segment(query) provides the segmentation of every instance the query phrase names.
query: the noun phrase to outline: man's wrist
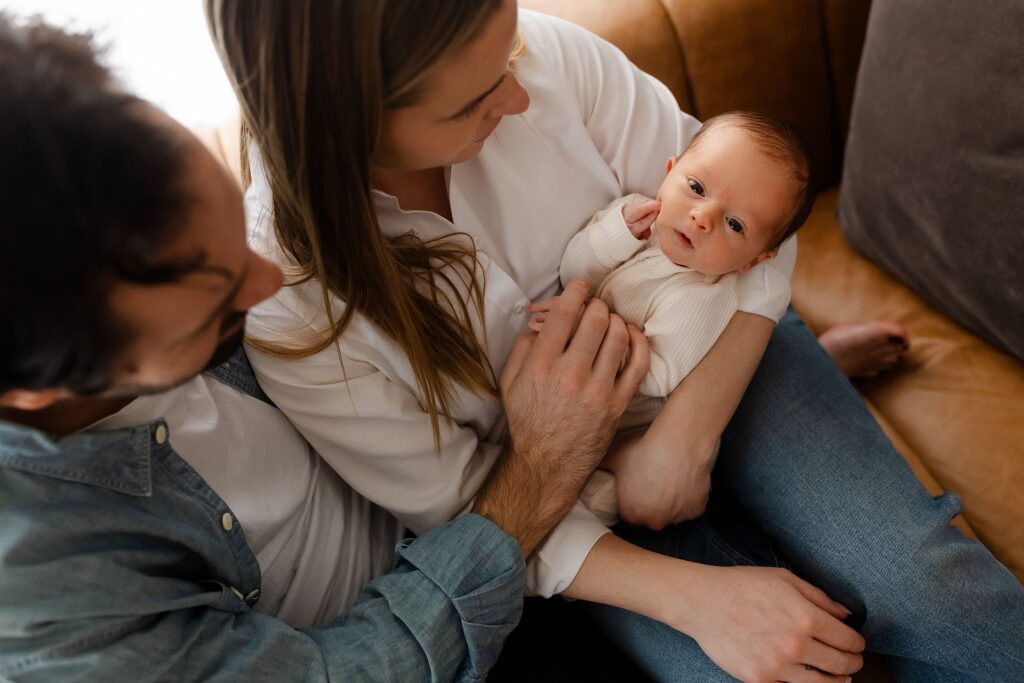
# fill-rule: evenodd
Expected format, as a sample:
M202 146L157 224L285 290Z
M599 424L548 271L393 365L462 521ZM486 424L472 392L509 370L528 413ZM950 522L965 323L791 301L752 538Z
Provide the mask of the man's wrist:
M549 533L568 512L578 495L579 488L559 481L557 477L546 476L530 466L523 456L509 450L499 462L476 499L472 511L490 520L518 542L525 557L529 557Z

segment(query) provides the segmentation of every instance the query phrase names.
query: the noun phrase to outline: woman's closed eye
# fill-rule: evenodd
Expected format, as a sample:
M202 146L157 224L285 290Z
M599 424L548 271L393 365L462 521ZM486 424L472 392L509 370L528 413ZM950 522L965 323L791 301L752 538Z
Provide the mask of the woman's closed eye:
M468 119L479 109L483 102L483 100L479 100L466 109L456 115L453 119L455 121L464 121Z
M743 233L744 229L742 223L736 219L731 217L726 217L726 223L730 229L737 233Z
M689 188L697 195L703 197L705 193L703 186L698 181L693 179L689 179L688 182Z

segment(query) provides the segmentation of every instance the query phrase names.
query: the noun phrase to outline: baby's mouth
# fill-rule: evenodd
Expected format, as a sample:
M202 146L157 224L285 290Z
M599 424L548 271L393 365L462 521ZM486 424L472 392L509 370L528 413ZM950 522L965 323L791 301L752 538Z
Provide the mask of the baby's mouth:
M689 249L693 249L694 247L692 242L682 231L677 231L676 233L678 236L679 240L683 246Z

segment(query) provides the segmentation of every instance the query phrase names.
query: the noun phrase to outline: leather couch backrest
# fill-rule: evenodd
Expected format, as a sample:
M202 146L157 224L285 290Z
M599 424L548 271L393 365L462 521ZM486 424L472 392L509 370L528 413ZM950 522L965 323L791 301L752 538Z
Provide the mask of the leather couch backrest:
M838 182L854 84L871 0L620 0L520 0L520 6L559 16L580 24L620 47L639 67L667 83L683 109L703 119L732 109L761 110L785 118L798 128L810 148L821 188Z

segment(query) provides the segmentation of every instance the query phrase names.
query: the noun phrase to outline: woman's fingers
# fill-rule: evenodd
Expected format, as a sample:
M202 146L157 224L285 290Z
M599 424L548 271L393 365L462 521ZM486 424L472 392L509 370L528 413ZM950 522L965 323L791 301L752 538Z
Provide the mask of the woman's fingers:
M814 668L808 668L804 665L794 665L787 668L788 672L781 678L787 683L844 683L852 680L850 676L844 675L836 675L825 673Z
M841 678L854 674L863 667L863 659L861 655L841 651L815 640L809 640L806 645L800 659L800 664L813 667L824 673L835 675Z
M844 619L850 615L850 611L845 607L839 603L831 599L824 591L792 574L790 574L793 584L801 594L817 606L829 614L840 620Z

